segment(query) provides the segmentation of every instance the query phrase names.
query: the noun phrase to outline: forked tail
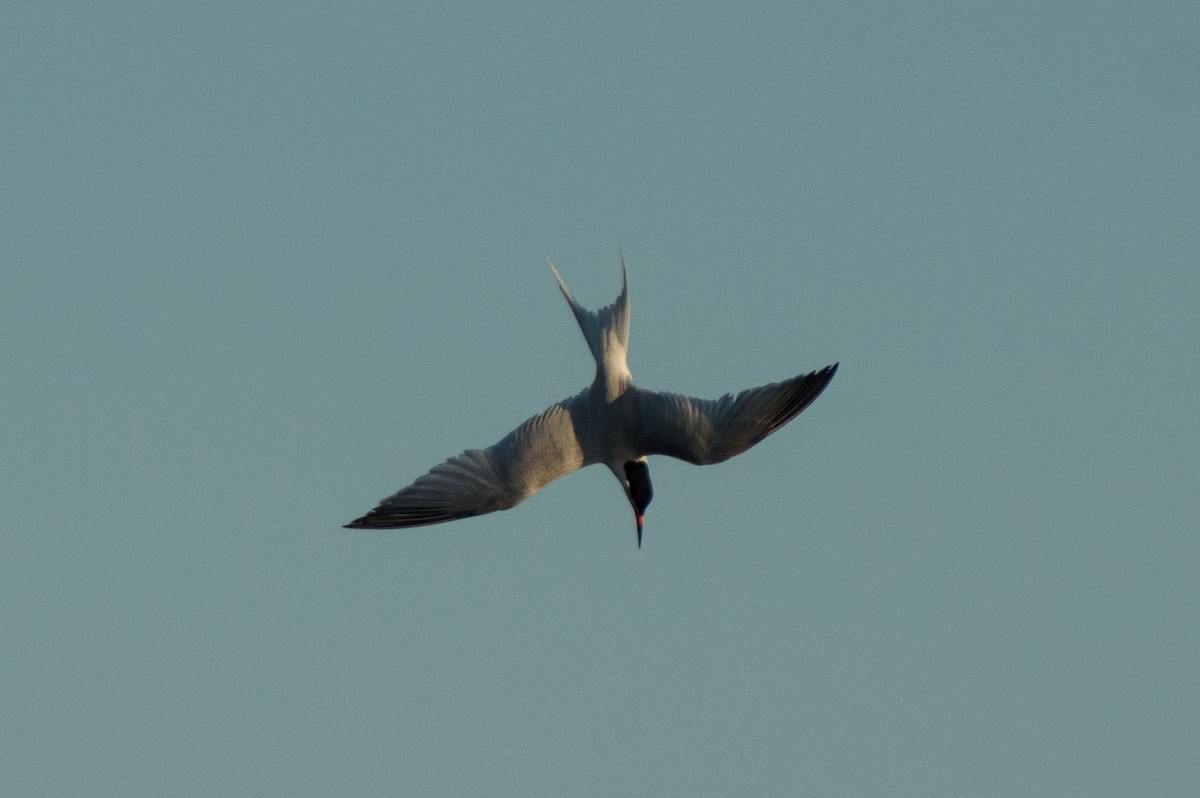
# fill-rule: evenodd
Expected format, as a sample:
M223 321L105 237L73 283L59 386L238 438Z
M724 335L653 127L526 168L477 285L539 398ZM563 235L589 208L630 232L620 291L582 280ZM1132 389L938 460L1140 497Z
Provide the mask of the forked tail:
M628 383L630 377L626 361L629 335L629 298L624 263L621 257L622 289L614 303L595 312L587 310L578 304L548 257L547 262L562 292L574 315L597 364L597 379L606 382L613 390Z

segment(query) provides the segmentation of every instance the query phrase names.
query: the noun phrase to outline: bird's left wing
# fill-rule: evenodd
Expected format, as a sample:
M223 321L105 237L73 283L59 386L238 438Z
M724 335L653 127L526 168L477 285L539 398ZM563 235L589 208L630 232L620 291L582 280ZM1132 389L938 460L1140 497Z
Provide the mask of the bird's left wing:
M497 444L485 450L469 450L436 466L413 483L381 501L378 507L347 525L347 528L406 528L439 523L511 508L553 480L583 466L585 460L575 432L570 408L572 399L552 406L519 426Z
M837 370L837 363L820 370L779 382L726 395L716 400L704 400L682 395L636 389L641 426L641 440L646 454L663 454L700 465L717 463L743 452L787 423L807 407L822 392Z

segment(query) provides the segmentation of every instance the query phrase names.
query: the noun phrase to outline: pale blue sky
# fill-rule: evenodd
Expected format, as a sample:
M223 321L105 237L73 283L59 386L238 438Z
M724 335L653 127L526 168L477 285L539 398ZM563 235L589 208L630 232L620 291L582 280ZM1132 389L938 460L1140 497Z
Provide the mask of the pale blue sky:
M0 13L0 477L5 555L0 558L0 792L13 795L1194 795L1200 792L1200 427L1200 5L1167 3L496 4L199 4L7 4ZM829 390L791 425L742 457L711 469L652 459L656 495L640 552L622 491L603 468L574 473L510 512L410 532L352 533L339 527L449 454L484 445L591 379L589 353L541 258L546 252L587 307L614 299L623 250L632 294L631 370L642 385L711 397L842 361Z

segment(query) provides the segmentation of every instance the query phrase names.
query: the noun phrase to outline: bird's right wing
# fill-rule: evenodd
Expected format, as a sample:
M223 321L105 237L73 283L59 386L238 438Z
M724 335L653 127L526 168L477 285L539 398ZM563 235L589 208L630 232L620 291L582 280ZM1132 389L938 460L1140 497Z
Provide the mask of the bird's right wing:
M529 419L496 444L485 450L469 450L436 466L413 483L381 501L374 510L348 524L346 528L403 528L434 524L511 508L551 481L581 467L585 463L570 411L571 400L566 400Z
M823 390L836 372L838 363L820 370L779 382L726 395L716 400L706 400L675 394L636 389L641 418L643 447L646 454L662 454L700 465L718 463L745 451L784 425L806 408Z

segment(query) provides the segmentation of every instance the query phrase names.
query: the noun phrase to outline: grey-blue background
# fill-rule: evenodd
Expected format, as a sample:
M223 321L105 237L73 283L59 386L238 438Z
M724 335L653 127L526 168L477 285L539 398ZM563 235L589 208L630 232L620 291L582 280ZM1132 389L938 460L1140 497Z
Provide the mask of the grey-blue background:
M646 794L1193 795L1200 791L1200 500L1200 368L1200 6L1183 3L445 4L426 11L401 3L199 4L7 4L0 13L0 468L4 553L0 560L0 787L10 795ZM510 512L413 532L351 533L339 527L449 454L484 445L591 379L587 349L541 258L545 250L585 306L608 304L619 290L618 251L628 263L633 315L631 367L641 385L710 397L842 361L832 386L802 417L745 456L710 469L653 459L656 495L640 552L621 490L604 469L576 472Z

